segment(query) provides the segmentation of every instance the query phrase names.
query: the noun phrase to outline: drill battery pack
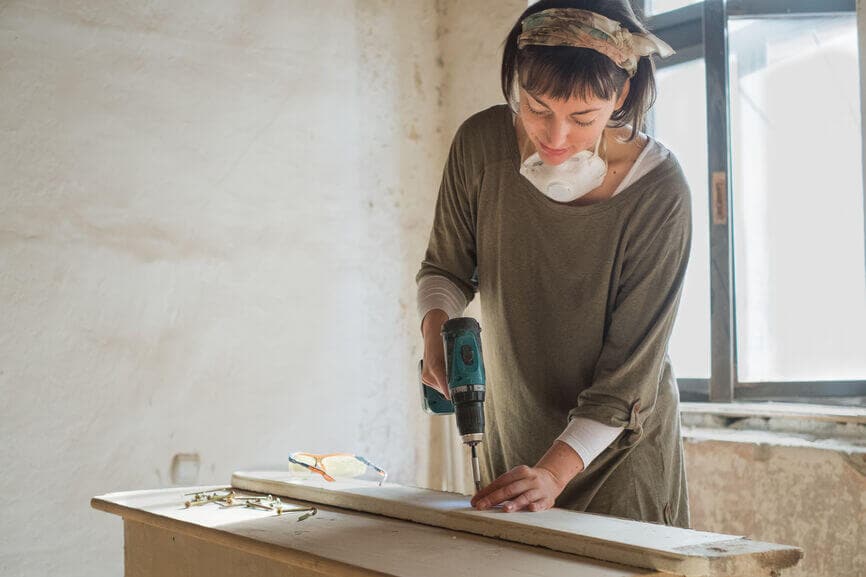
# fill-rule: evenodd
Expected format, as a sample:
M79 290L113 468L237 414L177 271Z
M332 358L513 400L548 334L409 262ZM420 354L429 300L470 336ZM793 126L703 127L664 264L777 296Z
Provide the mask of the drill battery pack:
M418 382L421 387L421 397L423 410L429 414L440 415L454 414L455 411L453 403L444 397L440 392L433 388L428 386L422 382L421 377L423 370L423 360L420 360L418 366Z

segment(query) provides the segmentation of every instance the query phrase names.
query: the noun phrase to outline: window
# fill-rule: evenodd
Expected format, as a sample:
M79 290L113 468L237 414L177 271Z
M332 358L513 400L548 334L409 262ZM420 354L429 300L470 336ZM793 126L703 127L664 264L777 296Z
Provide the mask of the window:
M707 146L705 68L703 58L661 69L657 74L658 98L652 112L652 131L658 140L674 151L686 175L692 195L693 227L691 252L676 324L671 339L669 351L678 378L691 378L710 379L710 335L708 319L710 315L709 268L709 229L707 219L699 216L707 214Z
M657 14L670 11L700 2L700 0L647 0L646 14Z
M855 16L847 15L837 17L744 19L730 25L729 60L731 119L731 156L734 220L738 379L745 382L854 379L866 375L866 278L864 274L863 211L858 59Z
M659 96L650 130L679 157L692 187L694 224L692 256L670 350L684 400L772 399L853 402L866 395L866 266L859 61L854 0L645 0L650 28L678 51L677 55L658 64Z

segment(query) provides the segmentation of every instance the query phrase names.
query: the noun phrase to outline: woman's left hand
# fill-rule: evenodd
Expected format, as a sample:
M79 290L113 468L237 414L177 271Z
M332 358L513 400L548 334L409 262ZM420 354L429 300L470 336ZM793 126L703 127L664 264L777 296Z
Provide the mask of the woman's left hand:
M511 512L523 510L540 511L553 507L555 499L562 491L565 485L549 470L541 466L531 467L523 465L514 468L499 477L476 494L471 501L471 505L481 511L501 504L503 512Z

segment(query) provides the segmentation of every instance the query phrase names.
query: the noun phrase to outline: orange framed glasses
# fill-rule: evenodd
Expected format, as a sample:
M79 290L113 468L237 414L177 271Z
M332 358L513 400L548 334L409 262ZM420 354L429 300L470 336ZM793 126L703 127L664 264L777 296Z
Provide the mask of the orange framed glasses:
M290 453L288 458L290 471L294 473L314 473L319 475L329 482L334 482L336 477L347 477L351 478L360 477L367 473L368 468L374 470L379 477L379 486L383 484L387 478L387 472L361 456L348 453L334 453L321 455L303 452Z

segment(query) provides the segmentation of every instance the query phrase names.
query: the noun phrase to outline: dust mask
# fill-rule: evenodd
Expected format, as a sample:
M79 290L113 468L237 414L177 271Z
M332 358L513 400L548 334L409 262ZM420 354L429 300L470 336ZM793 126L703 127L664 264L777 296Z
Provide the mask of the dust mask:
M577 199L601 185L607 172L607 162L598 155L599 146L603 136L603 132L597 142L594 151L585 150L578 153L558 165L553 166L544 163L536 151L521 164L520 173L546 196L558 202L569 202Z

